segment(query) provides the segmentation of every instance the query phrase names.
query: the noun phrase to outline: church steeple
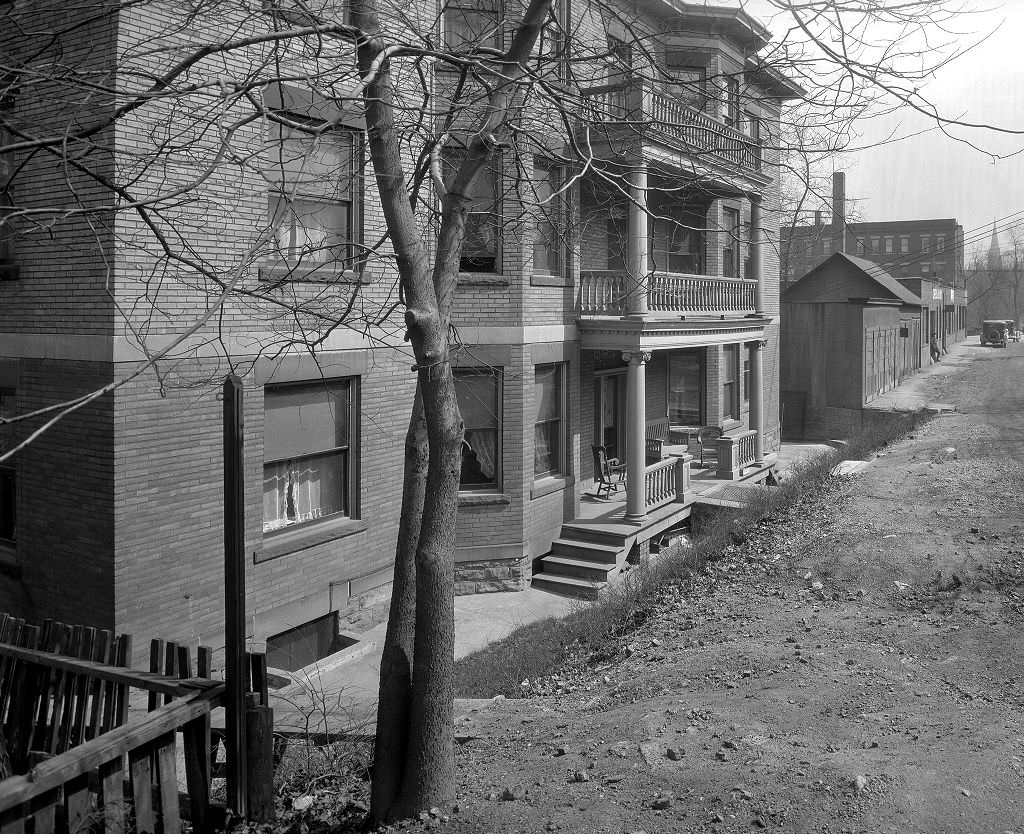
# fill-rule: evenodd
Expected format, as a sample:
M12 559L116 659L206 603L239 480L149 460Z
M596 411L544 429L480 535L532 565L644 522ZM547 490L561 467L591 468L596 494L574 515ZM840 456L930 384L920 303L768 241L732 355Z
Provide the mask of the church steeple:
M988 252L987 261L988 268L994 270L1002 267L1001 249L996 228L996 222L993 221L992 235Z

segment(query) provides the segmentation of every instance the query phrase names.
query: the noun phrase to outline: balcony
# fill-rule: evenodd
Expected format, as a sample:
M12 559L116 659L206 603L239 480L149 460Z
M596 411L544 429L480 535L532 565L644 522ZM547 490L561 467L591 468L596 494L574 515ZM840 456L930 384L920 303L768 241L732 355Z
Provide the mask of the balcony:
M657 272L647 276L647 308L651 314L702 315L719 317L724 314L745 315L755 313L756 280ZM577 312L584 316L621 316L627 314L629 295L637 291L636 281L623 270L581 271L577 301Z
M756 139L684 103L668 92L664 85L646 79L633 84L608 85L582 92L596 97L597 123L591 127L593 138L605 138L618 144L632 135L674 150L678 153L728 169L740 169L757 177L761 171L763 159L761 143Z

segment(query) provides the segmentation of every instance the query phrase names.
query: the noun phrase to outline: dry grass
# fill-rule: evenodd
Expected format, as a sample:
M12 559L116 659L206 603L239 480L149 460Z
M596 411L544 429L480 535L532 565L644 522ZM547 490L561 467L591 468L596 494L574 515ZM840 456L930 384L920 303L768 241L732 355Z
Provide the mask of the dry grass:
M791 469L780 486L761 491L745 509L706 517L690 545L629 570L594 603L580 606L563 619L551 618L522 627L504 639L456 662L456 686L459 697L522 696L530 691L521 685L524 680L541 678L557 671L571 650L583 651L593 657L611 656L618 648L619 638L640 626L654 609L660 591L669 584L684 581L723 555L725 548L743 538L749 530L774 513L803 501L810 493L819 493L841 459L862 459L915 429L933 415L922 410L895 414L878 419L848 440L842 453L834 450L808 459Z

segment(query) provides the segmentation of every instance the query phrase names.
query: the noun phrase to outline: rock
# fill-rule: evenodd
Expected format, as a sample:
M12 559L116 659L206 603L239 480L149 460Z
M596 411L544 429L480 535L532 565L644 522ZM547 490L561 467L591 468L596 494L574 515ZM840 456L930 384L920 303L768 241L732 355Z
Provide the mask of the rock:
M430 816L439 818L443 816L443 812L435 806L430 808L428 812Z
M663 792L657 796L652 804L652 808L655 810L664 810L670 807L675 799L673 793Z
M292 809L299 812L307 810L314 804L314 797L310 795L305 795L294 798L292 802Z
M568 751L565 747L558 747L553 750L553 755L557 757L560 756L566 755Z
M485 798L489 801L494 801L498 799L498 794L492 790L491 792L487 793Z
M682 748L668 747L666 753L667 758L673 761L680 761L683 757L685 752Z
M505 801L514 801L522 798L523 794L523 789L518 786L509 786L504 789L501 798Z
M857 775L851 783L855 793L860 794L866 790L868 782L865 776L861 775Z
M730 740L723 740L721 746L726 749L736 749L736 746L734 742Z
M815 581L810 584L810 588L815 591L821 591L824 587L822 582L818 581Z
M751 821L751 825L758 828L766 828L766 822L762 817L758 816Z
M727 761L729 757L728 752L724 749L719 749L716 753L716 759L720 761Z
M588 782L590 781L590 775L585 771L575 771L572 775L570 781L579 783Z
M971 796L971 792L969 790L965 789L961 789L961 793L966 797L970 797Z

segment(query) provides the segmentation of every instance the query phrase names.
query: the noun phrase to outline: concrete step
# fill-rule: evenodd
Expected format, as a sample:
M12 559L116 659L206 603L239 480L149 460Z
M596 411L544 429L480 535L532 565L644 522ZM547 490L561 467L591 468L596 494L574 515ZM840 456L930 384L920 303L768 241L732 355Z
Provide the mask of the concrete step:
M610 572L616 570L616 564L602 564L587 560L551 554L542 558L543 572L565 577L571 577L602 582L606 582Z
M551 554L580 559L613 566L617 563L619 555L623 549L615 545L565 538L560 538L553 541L551 547Z
M624 547L626 540L633 536L636 532L626 532L610 531L585 523L565 522L562 527L560 534L562 538L613 546Z
M602 588L606 587L607 582L589 580L543 572L532 576L532 585L543 590L565 596L591 600L597 599Z

